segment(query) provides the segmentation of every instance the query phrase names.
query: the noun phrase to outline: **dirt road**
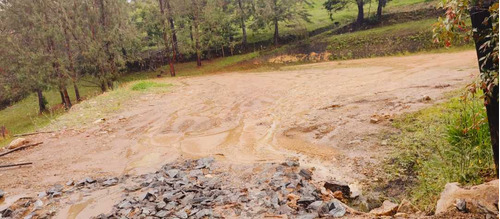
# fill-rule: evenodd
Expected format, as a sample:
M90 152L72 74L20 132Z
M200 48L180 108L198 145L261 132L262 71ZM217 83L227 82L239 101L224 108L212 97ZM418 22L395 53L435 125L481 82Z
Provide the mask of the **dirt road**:
M139 174L157 170L162 164L181 158L195 158L211 156L231 166L282 161L288 157L298 157L305 166L314 166L320 178L335 178L354 185L377 179L377 163L392 150L386 144L380 132L391 128L387 124L389 119L404 112L413 111L440 101L445 93L462 87L471 81L478 71L474 51L466 52L367 59L313 64L291 67L272 72L246 73L229 73L195 77L160 79L156 81L175 84L167 93L148 93L128 101L118 110L103 121L90 127L71 127L53 134L46 134L32 137L32 141L44 140L44 145L10 155L3 160L10 162L32 161L35 165L21 168L5 169L0 171L0 188L12 194L26 194L42 190L57 182L64 182L70 179L78 180L87 176L118 176L124 174ZM69 114L77 116L82 109L75 107ZM430 101L421 100L424 95L430 96Z

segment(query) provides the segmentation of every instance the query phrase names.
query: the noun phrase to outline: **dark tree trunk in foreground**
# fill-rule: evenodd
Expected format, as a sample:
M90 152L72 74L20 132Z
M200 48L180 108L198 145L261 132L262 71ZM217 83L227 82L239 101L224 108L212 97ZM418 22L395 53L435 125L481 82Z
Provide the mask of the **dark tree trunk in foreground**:
M47 110L46 108L46 104L44 99L43 94L41 89L37 89L36 92L37 92L39 108L39 113L41 114Z
M242 32L242 44L245 48L246 47L247 41L247 37L245 21L245 15L242 3L242 0L238 0L238 5L240 10L241 16L240 20L241 24Z
M361 25L364 21L364 11L363 7L364 5L364 1L362 0L357 0L358 13L357 20L358 21L356 21L358 25Z
M479 64L481 72L490 71L499 71L494 66L493 60L479 60L482 56L483 57L494 48L480 49L480 48L486 40L482 37L487 34L485 31L491 31L491 24L489 21L486 25L483 21L491 15L488 11L488 6L482 8L476 7L471 8L470 12L473 30L474 28L478 31L474 31L473 35L475 42L476 50ZM499 149L498 141L499 133L499 115L498 86L494 86L492 93L489 97L487 94L485 101L485 105L488 118L490 133L491 137L491 141L495 164L497 177L498 179ZM481 66L485 66L482 69Z
M385 7L386 1L387 0L378 0L377 15L376 13L377 20L381 21L379 20L381 20L383 7Z

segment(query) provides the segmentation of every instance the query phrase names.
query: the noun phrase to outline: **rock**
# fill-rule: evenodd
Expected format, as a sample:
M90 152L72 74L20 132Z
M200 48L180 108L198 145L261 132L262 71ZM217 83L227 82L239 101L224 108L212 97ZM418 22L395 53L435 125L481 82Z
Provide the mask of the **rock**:
M110 178L106 180L102 183L103 186L107 187L115 185L118 183L118 178Z
M84 186L86 184L86 180L85 179L78 181L76 184L76 186Z
M140 189L142 188L138 185L131 185L133 186L126 187L125 190L129 192L134 192L139 190Z
M388 141L386 140L382 140L381 143L382 146L387 146L388 145Z
M474 186L469 189L460 188L458 183L450 183L446 184L444 191L441 193L440 198L437 203L435 214L439 214L457 208L456 203L457 199L465 201L464 206L468 212L473 213L484 213L498 215L498 210L496 206L498 206L499 198L499 183L498 179L480 185Z
M343 205L339 200L333 199L333 200L327 203L323 204L319 210L319 212L322 216L341 217L345 215L346 211L345 207Z
M212 214L212 210L208 209L204 209L199 211L195 214L196 218L198 218L199 219L207 216L210 217L208 216L212 216L213 212Z
M154 201L156 198L157 197L153 194L149 192L145 192L139 196L139 200L140 200L143 201L141 200Z
M392 216L397 213L397 208L398 210L399 205L391 202L389 200L385 200L387 201L384 201L381 207L371 210L370 213L371 214L378 216Z
M118 206L119 209L127 209L132 207L132 204L127 200L125 200L121 202Z
M167 171L166 170L166 174L171 178L175 178L179 172L179 170L177 169L171 169Z
M350 188L347 184L334 181L330 181L332 182L325 182L324 187L329 190L333 192L337 191L341 191L343 193L344 197L350 197L350 192L351 194Z
M307 209L310 210L314 211L318 211L323 204L323 201L316 201L312 203L307 206Z
M45 192L40 192L38 195L39 198L43 198L47 196L48 194Z
M177 212L176 211L175 216L177 216L179 218L183 219L187 219L188 217L187 213L183 210L181 210Z
M301 175L303 177L305 178L303 179L310 180L312 179L312 174L313 174L311 170L305 169L301 169L299 173L299 175Z
M5 192L2 190L0 190L0 199L4 197L5 196Z
M15 139L11 142L10 143L7 148L10 149L14 149L22 146L30 142L28 141L30 140L28 140L24 138L18 138L16 139Z
M427 95L423 95L425 96L422 96L422 101L430 101L431 99L431 97Z
M278 213L281 214L285 214L287 215L289 214L294 210L287 205L288 204L284 204L280 206L278 210Z
M96 120L92 123L94 124L97 124L105 121L105 118L101 118Z
M74 181L72 180L70 180L66 182L66 186L70 186L74 185Z
M62 192L63 188L63 186L59 184L57 184L55 185L48 190L47 189L47 194L51 195L50 194L58 193Z
M37 210L43 209L42 208L44 204L43 203L39 198L37 201L35 201L34 205L34 209Z
M379 119L373 117L371 118L370 119L370 123L375 124L379 122Z
M6 218L11 216L13 212L13 210L9 208L6 208L6 209L1 212L0 212L2 217Z
M318 213L308 213L310 214L306 214L297 216L297 219L314 219L318 217Z
M317 199L313 196L309 195L305 196L303 196L296 202L299 204L301 204L307 206L316 200Z
M282 163L282 165L290 167L296 167L300 166L300 164L298 158L290 158L286 159L286 161Z
M85 180L86 183L91 184L95 183L97 181L93 179L94 178L89 177L88 176Z
M458 210L462 212L467 212L467 210L466 201L463 199L457 199L455 205L457 209Z
M62 193L60 192L55 192L51 194L52 199L53 198L62 196Z
M214 158L210 157L205 157L207 158L202 158L197 161L198 166L194 168L198 169L205 168L209 168L211 163L215 162L214 161Z
M162 210L158 212L154 215L161 218L165 218L169 213L168 211Z
M297 202L300 198L301 197L295 194L291 193L287 195L287 201L288 199L287 205L292 208L296 209L297 207Z
M400 204L397 211L398 213L402 213L411 214L416 212L419 210L416 207L411 204L408 200L404 199L403 199Z

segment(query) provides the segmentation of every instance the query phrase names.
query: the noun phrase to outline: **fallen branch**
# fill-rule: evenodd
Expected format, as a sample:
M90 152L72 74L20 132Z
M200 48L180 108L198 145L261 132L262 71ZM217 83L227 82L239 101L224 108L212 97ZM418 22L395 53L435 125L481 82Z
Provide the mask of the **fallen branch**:
M31 162L26 162L26 163L10 164L4 165L0 165L0 168L5 168L12 167L21 166L34 164Z
M24 149L30 147L39 145L43 143L44 142L37 142L39 143L35 143L22 146L8 151L3 153L0 153L0 157L4 156L13 152Z
M33 135L40 134L49 133L53 133L53 131L47 131L43 132L35 132L31 133L19 134L14 135L14 137L20 137Z

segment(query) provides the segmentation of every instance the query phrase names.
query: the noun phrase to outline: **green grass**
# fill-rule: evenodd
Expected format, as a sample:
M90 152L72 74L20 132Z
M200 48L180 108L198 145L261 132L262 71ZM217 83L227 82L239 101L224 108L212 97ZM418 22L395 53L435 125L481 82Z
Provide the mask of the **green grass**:
M34 94L29 95L28 97L13 105L8 107L0 112L0 125L3 125L7 128L11 135L21 133L31 132L48 124L53 119L65 111L62 106L59 92L54 90L43 92L47 101L50 112L38 116L38 104L36 95ZM81 95L87 98L94 96L98 93L98 89L94 87L87 87L80 84L79 89ZM75 99L74 90L68 87L68 90L72 103L75 103ZM0 139L0 146L6 144L7 140Z
M290 27L287 23L283 22L279 23L280 36L293 35L303 35L310 31L326 27L333 24L335 22L339 22L341 26L354 21L357 16L357 7L354 3L350 4L344 9L333 14L333 22L330 18L327 11L322 4L326 1L324 0L311 0L311 6L308 10L311 15L310 19L310 23L303 21L295 27ZM394 0L388 2L384 10L384 13L390 13L395 10L404 6L409 7L417 4L429 2L436 2L433 0ZM265 40L269 40L273 37L274 29L270 28L265 28L265 29L255 32L250 29L247 30L248 40L249 43L253 43ZM373 1L370 6L370 3L364 4L365 18L375 17L377 8L377 2Z
M469 96L465 99L456 95L450 101L413 113L407 114L395 119L393 125L402 132L390 138L391 145L397 147L397 152L388 159L386 169L391 180L387 184L395 184L395 182L403 182L405 193L398 196L408 198L422 210L429 213L433 212L441 191L447 182L457 182L467 185L479 184L494 177L494 167L488 125L485 121L486 115L482 98Z
M138 91L144 91L149 90L153 88L162 88L170 86L172 86L171 84L157 83L158 82L148 81L140 81L136 83L131 87L131 90Z

